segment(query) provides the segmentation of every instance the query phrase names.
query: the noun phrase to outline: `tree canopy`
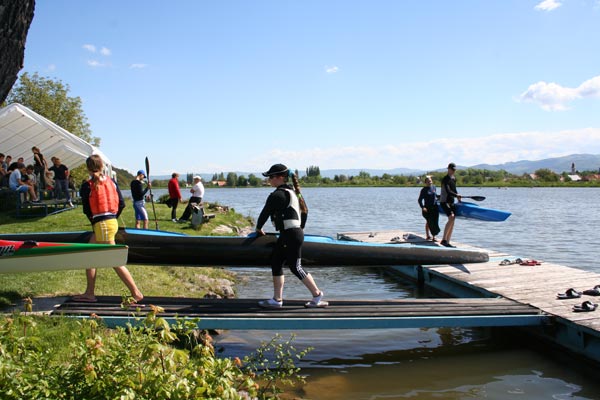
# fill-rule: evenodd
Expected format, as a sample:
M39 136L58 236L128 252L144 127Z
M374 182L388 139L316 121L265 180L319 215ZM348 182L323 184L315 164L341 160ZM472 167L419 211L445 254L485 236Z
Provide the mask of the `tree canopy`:
M7 98L7 103L19 103L29 108L92 145L99 146L100 142L100 138L93 136L86 116L82 108L82 101L80 97L73 97L69 96L70 86L64 84L59 80L54 80L49 78L41 77L36 73L30 75L24 72L20 77L18 82L12 89Z

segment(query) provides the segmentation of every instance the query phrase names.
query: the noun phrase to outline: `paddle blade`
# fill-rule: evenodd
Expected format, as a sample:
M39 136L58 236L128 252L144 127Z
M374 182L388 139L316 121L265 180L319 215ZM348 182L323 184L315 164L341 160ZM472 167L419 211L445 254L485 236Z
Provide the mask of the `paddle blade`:
M484 196L462 196L468 198L469 198L476 201L482 201L486 199L486 197Z
M149 161L147 155L145 158L145 161L146 173L148 177L150 174L149 165Z

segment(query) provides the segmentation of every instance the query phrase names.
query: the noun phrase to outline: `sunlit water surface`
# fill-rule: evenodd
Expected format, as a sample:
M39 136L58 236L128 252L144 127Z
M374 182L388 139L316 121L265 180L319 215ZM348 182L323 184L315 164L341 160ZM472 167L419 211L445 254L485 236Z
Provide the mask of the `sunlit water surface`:
M480 329L445 329L297 331L293 343L297 348L314 347L301 364L308 381L297 389L296 396L312 399L586 399L600 399L600 386L597 382L598 371L591 371L572 361L561 361L542 350L535 350L516 335L504 336L503 332ZM510 254L600 272L596 243L600 242L600 213L597 208L600 189L513 188L509 189L483 188L462 188L461 194L487 196L482 206L510 211L514 214L505 222L497 223L457 220L453 241L506 252ZM303 190L310 209L306 233L334 236L339 232L401 230L423 233L424 223L417 205L418 189L408 188L307 188ZM379 299L414 298L416 294L411 284L394 281L375 268L310 268L310 270L329 299ZM234 207L239 213L256 218L271 189L208 189L204 200ZM275 332L255 331L229 331L217 337L217 345L225 356L243 356L271 338ZM233 268L242 279L236 290L239 297L272 297L270 268ZM288 273L284 298L293 299L308 299L308 292ZM286 339L291 332L280 332Z

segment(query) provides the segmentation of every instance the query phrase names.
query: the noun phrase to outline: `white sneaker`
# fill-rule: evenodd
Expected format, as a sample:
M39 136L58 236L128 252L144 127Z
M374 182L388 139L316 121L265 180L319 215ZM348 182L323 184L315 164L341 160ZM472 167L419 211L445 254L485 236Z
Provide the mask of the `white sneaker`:
M262 300L258 302L258 305L263 308L274 309L282 308L283 304L283 302L282 301L278 301L272 298L266 300Z
M304 306L307 308L324 308L328 306L330 304L326 301L323 301L322 298L324 297L324 293L321 291L319 295L314 297L311 301L307 302Z
M74 208L74 206L72 202L70 201L69 200L68 205L70 208Z
M172 219L172 223L173 222L177 223L179 221L176 219Z

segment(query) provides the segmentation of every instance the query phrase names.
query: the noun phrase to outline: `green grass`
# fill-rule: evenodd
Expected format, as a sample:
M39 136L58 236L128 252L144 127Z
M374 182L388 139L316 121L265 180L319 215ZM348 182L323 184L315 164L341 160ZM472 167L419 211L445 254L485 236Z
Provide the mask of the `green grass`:
M202 268L138 265L127 265L141 291L147 296L188 297L201 297L213 288L202 286L196 282L204 282L197 276L204 275L213 278L223 278L234 280L234 275L221 268ZM85 288L86 281L84 270L17 274L0 274L0 307L8 306L25 297L44 297L65 296L81 293ZM0 233L50 232L91 230L91 225L79 206L72 210L41 218L14 218L14 211L0 213ZM190 224L181 224L173 223L170 218L171 209L163 204L155 204L159 229L195 235L211 235L217 226L224 225L241 228L251 226L251 221L232 210L220 212L206 209L217 216L197 229L192 228ZM98 269L96 295L128 295L128 291L112 269ZM119 226L124 227L135 227L135 222L131 201L127 200L127 206L119 219ZM155 229L152 205L148 203L146 207L151 218L150 229ZM181 215L183 208L180 204L177 215Z

